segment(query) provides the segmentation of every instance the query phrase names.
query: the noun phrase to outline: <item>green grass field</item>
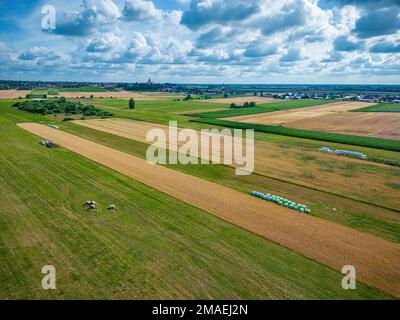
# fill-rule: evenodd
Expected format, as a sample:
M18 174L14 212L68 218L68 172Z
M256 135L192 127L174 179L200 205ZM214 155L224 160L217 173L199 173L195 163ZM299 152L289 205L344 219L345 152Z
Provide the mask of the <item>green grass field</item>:
M49 89L48 90L48 95L57 95L59 94L59 90L57 89L51 88Z
M59 92L58 89L52 88L48 88L50 89L33 89L31 92L31 94L36 95L58 95Z
M311 106L327 104L333 102L333 100L282 100L282 101L271 103L259 104L255 107L249 108L243 108L227 109L218 111L204 112L200 113L188 114L190 116L205 118L221 118L238 116L256 114L277 111L308 107Z
M80 86L82 87L70 88L60 88L59 91L62 92L106 92L108 91L103 88L95 86Z
M304 299L384 299L390 297L381 292L358 283L357 290L342 290L341 283L342 275L281 247L218 219L209 214L197 209L63 149L47 149L37 143L40 139L15 126L17 122L40 121L44 118L9 108L11 101L1 101L0 106L0 139L2 149L0 153L0 256L0 298L43 298L47 299L88 298L172 298L233 299L238 298L261 299L277 298ZM44 291L41 287L41 267L52 263L57 269L57 290ZM97 199L100 209L96 212L87 212L82 205L87 199ZM105 207L110 203L116 203L118 208L116 213L106 212Z
M380 103L382 104L378 104L362 108L354 110L351 111L354 112L400 112L400 103Z

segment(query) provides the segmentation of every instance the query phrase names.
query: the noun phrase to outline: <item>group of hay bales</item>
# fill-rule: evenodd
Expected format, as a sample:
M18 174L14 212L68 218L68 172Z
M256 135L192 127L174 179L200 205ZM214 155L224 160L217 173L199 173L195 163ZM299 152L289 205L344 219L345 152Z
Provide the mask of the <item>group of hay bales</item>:
M85 202L84 205L85 206L87 210L93 210L97 209L97 205L96 201L92 200L89 200ZM114 210L116 209L116 205L114 204L110 204L107 208L107 210Z
M306 205L296 203L296 202L287 199L276 195L270 194L265 194L260 192L254 191L252 191L251 194L252 195L259 198L267 201L271 201L279 205L281 205L300 212L308 214L312 212L311 211Z

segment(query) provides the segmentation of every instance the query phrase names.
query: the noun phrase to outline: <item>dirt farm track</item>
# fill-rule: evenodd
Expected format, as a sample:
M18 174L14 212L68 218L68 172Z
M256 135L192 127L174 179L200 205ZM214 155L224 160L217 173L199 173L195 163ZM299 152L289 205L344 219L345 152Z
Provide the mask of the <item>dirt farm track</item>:
M309 258L340 271L344 265L353 265L357 271L357 279L372 286L383 290L400 298L400 245L393 243L332 223L310 216L298 214L289 209L272 204L223 186L160 166L148 164L145 160L85 139L43 125L31 123L25 123L18 126L36 135L53 141L63 147L82 156L152 187L254 233L304 255Z

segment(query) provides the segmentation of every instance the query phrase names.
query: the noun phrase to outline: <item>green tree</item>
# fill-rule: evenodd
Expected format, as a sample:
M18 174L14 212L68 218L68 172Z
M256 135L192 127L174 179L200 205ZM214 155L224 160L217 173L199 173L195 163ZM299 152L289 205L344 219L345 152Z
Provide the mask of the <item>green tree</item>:
M130 98L129 103L129 109L135 109L135 100L132 98Z
M249 107L255 107L256 105L257 104L253 101L254 102L250 102Z
M224 93L224 98L228 98L228 93Z
M183 99L184 101L191 100L192 100L192 98L190 94L189 94Z

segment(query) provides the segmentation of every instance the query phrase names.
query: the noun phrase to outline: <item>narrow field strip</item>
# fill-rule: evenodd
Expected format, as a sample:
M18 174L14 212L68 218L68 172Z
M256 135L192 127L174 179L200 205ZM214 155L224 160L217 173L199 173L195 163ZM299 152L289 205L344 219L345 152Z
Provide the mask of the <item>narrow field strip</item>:
M359 108L371 106L375 105L375 103L354 102L340 101L342 102L335 102L323 105L319 105L300 108L285 110L269 112L261 114L257 114L240 116L225 118L225 120L271 125L278 124L284 124L296 121L327 115L355 110Z
M18 126L38 136L51 140L65 148L161 191L192 205L207 211L227 221L306 256L321 263L340 271L344 265L354 265L357 271L357 279L400 298L400 271L397 267L400 263L400 246L396 244L309 216L295 213L292 210L275 205L217 184L163 167L151 165L144 160L88 140L42 125L34 123L25 123Z
M316 187L311 183L297 179L286 178L302 169L299 164L285 156L277 158L277 155L281 155L283 149L261 141L255 141L255 164L254 171L258 173L269 177L281 179L288 182L295 183L299 183L306 187ZM149 130L157 128L164 131L168 142L168 127L163 125L122 119L95 119L91 120L78 120L73 122L88 128L98 130L125 138L149 144L146 140L146 134ZM351 186L353 192L357 191L359 195L368 193L374 194L372 187L378 189L384 188L384 184L378 182L369 175L365 175L356 183L355 179L350 179L342 176L339 180L336 173L332 174L325 173L324 176L318 171L319 178L315 177L312 181L318 185L317 189L326 192L331 192L331 185L341 186L341 190L346 190ZM329 160L335 160L339 157L319 152L317 154L320 159ZM363 160L348 157L340 159L342 162L360 164ZM398 199L398 193L394 190L385 190L385 194L391 197L389 199ZM222 164L224 158L222 151L220 155L210 153L207 158L211 159L211 155L219 158ZM394 200L393 206L381 206L392 210L397 208L400 202ZM358 197L347 197L358 201L366 201ZM332 193L343 197L344 192ZM370 163L376 166L386 166L378 163ZM198 154L199 157L204 158L207 154ZM178 147L182 146L183 142L178 142ZM364 182L368 184L368 188L364 186ZM375 202L380 203L375 196ZM234 163L230 167L237 167ZM178 133L182 130L178 128ZM171 149L170 144L167 148ZM282 170L286 171L283 175ZM220 148L222 150L222 144Z

